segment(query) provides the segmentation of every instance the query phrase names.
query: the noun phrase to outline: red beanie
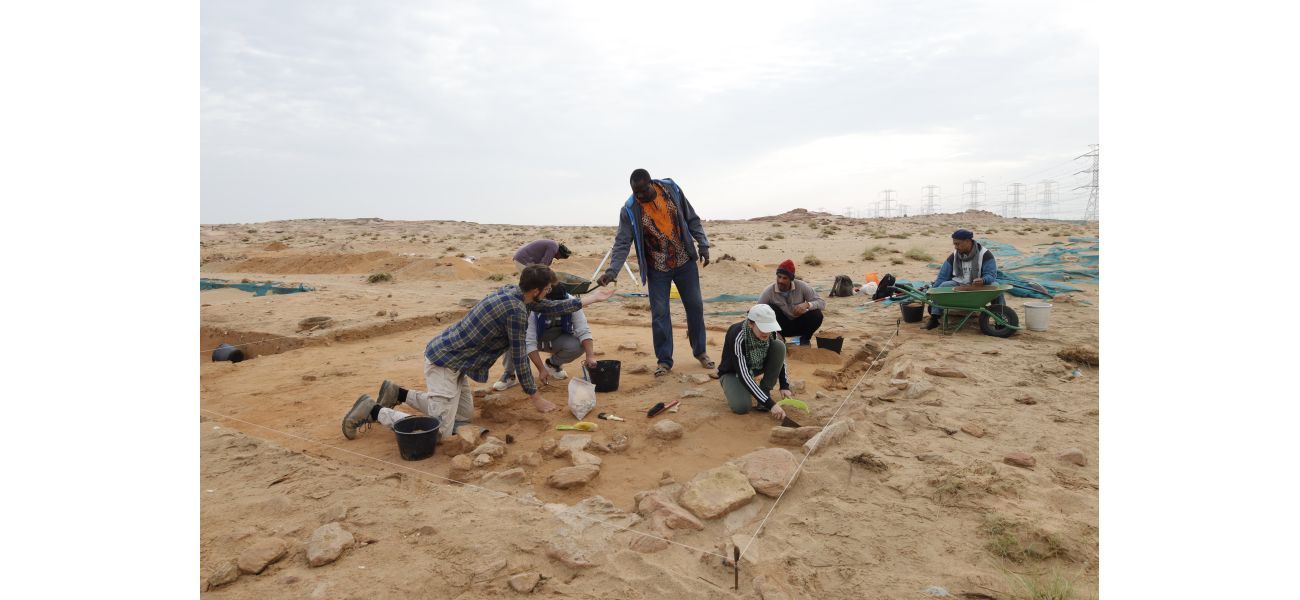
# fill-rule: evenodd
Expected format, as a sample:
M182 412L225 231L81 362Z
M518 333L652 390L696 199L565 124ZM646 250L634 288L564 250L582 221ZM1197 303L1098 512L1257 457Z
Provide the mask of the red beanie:
M795 275L795 266L792 260L786 259L778 265L777 272L779 274L784 274L793 279Z

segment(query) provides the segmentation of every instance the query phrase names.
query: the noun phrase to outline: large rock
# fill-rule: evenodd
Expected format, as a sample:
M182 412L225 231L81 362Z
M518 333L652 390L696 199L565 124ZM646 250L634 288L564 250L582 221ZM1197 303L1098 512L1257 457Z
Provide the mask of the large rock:
M581 451L585 450L592 440L592 436L588 434L566 434L561 438L553 451L553 456L560 458L568 456L572 451Z
M595 478L599 473L600 467L593 465L581 465L558 469L547 478L547 485L559 489L568 489L586 484Z
M691 388L693 389L688 389L681 392L680 398L684 399L689 398L703 397L704 395L703 390L697 389Z
M748 478L749 483L757 492L770 497L777 497L797 476L799 461L791 452L783 448L767 448L746 454L732 461Z
M515 462L516 464L524 466L535 467L540 465L542 461L541 455L535 452L526 452L516 457Z
M226 560L218 564L207 580L210 587L215 588L232 582L238 579L240 575L240 569L234 561Z
M820 432L806 442L803 446L807 454L814 454L823 448L833 444L845 436L848 432L852 430L854 423L853 419L841 419L827 426Z
M355 537L337 522L333 522L317 528L309 538L306 550L307 561L310 567L318 567L331 563L338 559L345 550L352 547L355 542Z
M1021 452L1014 452L1005 456L1003 462L1010 465L1027 468L1033 468L1036 464L1036 459L1031 455Z
M618 348L621 351L636 351L638 348L638 344L635 342L621 342Z
M924 372L933 376L949 378L967 378L966 374L959 370L951 368L928 366L924 368Z
M494 460L491 454L486 453L482 453L474 456L472 463L475 467L483 467L491 464Z
M719 517L750 502L756 494L746 475L734 465L729 463L700 473L684 486L680 499L680 504L699 518L710 519Z
M592 465L599 466L603 463L602 459L586 451L575 451L570 453L570 458L574 466L583 465Z
M637 504L637 513L644 517L651 517L662 520L663 525L670 529L688 529L701 530L705 527L702 522L689 512L673 501L669 493L661 489L638 495Z
M450 462L450 467L452 475L455 476L463 474L473 469L473 458L465 453L452 458Z
M510 577L509 582L510 587L515 591L521 593L531 593L539 583L541 578L540 574L535 572L518 573Z
M769 438L770 443L781 445L795 446L802 445L819 432L821 431L822 427L808 426L794 428L788 427L776 426L772 428Z
M520 485L526 481L526 472L521 468L518 467L501 471L488 473L482 477L481 484L495 489L508 488Z
M277 561L287 553L288 546L285 541L275 538L264 538L255 542L240 554L237 561L239 569L244 573L255 574L262 572L268 565Z
M650 433L655 437L660 439L669 440L681 438L684 432L684 428L679 424L668 419L664 419L655 424Z
M1079 466L1086 466L1088 463L1087 458L1081 450L1077 448L1069 448L1057 455L1058 460Z
M469 453L471 456L476 457L486 454L494 458L501 458L506 452L505 446L492 441L488 441L480 445Z

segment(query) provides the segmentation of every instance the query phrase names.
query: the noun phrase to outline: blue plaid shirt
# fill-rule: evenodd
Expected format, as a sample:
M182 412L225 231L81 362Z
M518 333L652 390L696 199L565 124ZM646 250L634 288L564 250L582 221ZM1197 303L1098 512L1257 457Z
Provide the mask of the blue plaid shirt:
M546 315L559 315L572 313L582 308L581 300L574 298L557 301L542 301L529 305L524 304L523 293L517 285L507 285L490 294L472 308L465 317L432 339L426 347L425 357L433 364L467 374L474 381L486 384L490 368L508 348L512 350L513 369L517 374L522 389L531 396L537 389L529 364L525 340L529 310Z

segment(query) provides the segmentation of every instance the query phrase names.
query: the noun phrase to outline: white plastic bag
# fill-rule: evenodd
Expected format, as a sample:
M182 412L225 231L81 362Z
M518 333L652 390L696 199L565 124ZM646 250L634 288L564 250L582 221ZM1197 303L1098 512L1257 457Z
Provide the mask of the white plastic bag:
M574 377L570 381L568 387L568 405L575 418L580 421L595 408L596 400L595 385L583 379Z
M873 296L876 292L878 288L878 284L874 282L867 282L861 289L861 294L868 296Z

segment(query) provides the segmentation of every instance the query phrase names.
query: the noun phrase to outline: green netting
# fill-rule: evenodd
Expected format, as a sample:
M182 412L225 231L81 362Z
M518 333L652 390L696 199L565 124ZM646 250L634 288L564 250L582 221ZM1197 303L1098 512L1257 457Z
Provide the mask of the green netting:
M298 284L294 286L288 286L275 282L230 282L218 279L200 278L200 291L224 288L233 288L252 293L256 296L264 296L268 294L287 294L314 291L311 287L304 284Z

